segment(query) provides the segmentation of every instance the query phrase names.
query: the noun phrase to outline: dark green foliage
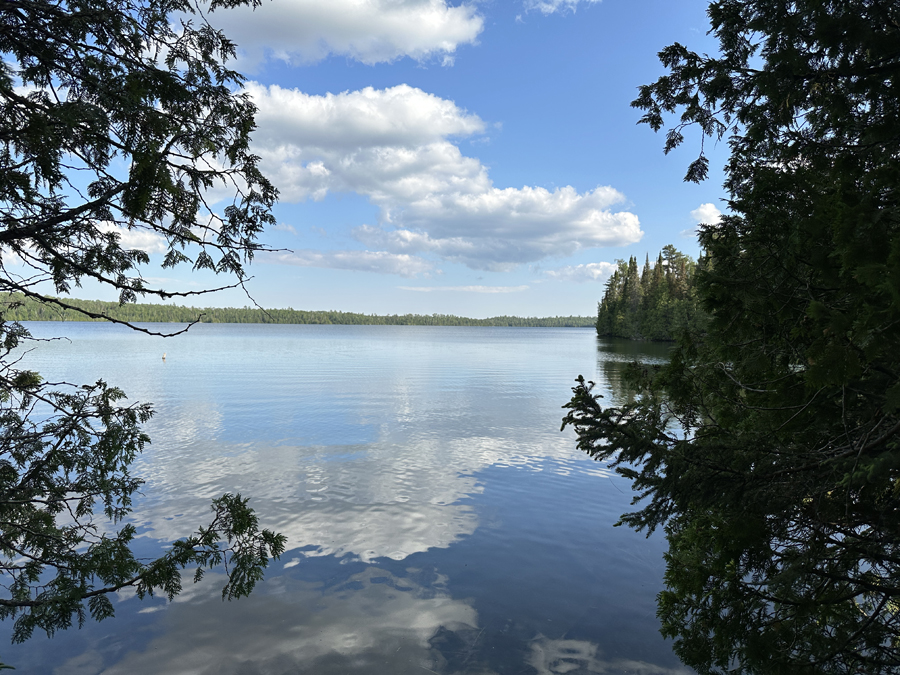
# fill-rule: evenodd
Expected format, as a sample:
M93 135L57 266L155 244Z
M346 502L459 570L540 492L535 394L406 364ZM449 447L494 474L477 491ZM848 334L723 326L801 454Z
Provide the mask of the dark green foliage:
M148 285L139 269L150 260L144 251L123 246L123 237L142 236L164 241L166 267L183 263L229 274L232 286L244 280L243 266L259 248L255 236L273 220L270 211L277 193L257 169L257 158L248 151L255 107L239 90L241 76L223 66L235 47L202 19L190 20L197 7L187 0L2 0L0 14L0 292L43 308L74 309L96 318L104 313L70 306L64 295L87 278L115 290L123 304L147 295L161 299L204 292L180 293ZM16 301L0 308L0 618L15 617L14 640L27 639L36 627L51 634L76 622L113 615L108 593L133 586L140 596L160 591L171 597L181 589L181 569L226 564L230 578L222 594L228 598L246 594L260 578L270 556L282 553L285 538L260 528L245 499L227 494L214 501L212 524L176 543L158 560L138 560L129 549L135 528L122 524L140 482L128 469L148 440L140 428L153 412L148 404L127 404L123 392L102 382L81 386L46 383L38 373L20 370L17 349L31 337L14 319ZM233 200L217 215L205 204L206 191L224 186L235 188ZM209 10L258 1L212 0Z
M652 268L648 256L639 275L637 261L633 256L627 261L618 260L618 268L607 282L602 300L598 305L596 328L599 336L658 341L672 341L683 331L701 332L705 326L706 316L700 305L695 286L697 265L693 259L679 252L669 244L660 253Z
M117 288L123 301L133 301L138 294L174 295L148 286L135 269L147 261L146 252L121 248L121 235L109 226L162 236L167 243L166 266L189 262L195 267L243 275L241 256L253 256L256 235L273 220L269 210L277 193L257 169L258 158L248 152L255 107L246 95L231 92L243 79L222 64L235 47L204 21L174 26L176 13L194 14L194 6L186 0L7 0L0 7L0 141L0 231L2 288L46 300L35 288L37 280L48 280L63 294L87 276ZM206 189L240 184L235 201L218 216L205 205ZM33 274L22 279L6 270L18 257ZM212 2L212 9L227 3Z
M13 294L0 299L0 307L4 302L11 307L5 316L14 321L70 321L103 320L108 316L120 322L227 323L305 324L362 325L494 326L523 327L589 327L595 325L592 317L569 316L565 317L525 317L503 316L479 319L440 314L426 315L388 315L384 316L334 311L308 311L287 309L231 308L195 308L172 305L131 303L123 305L118 303L72 299L66 301L73 309L64 310L27 299L19 295Z
M575 426L581 448L598 459L612 459L647 501L621 521L636 528L664 527L668 541L666 589L659 597L659 616L681 659L702 673L900 673L900 247L900 4L873 0L779 2L721 0L710 4L709 14L722 56L701 56L677 44L660 53L671 73L643 89L635 104L646 111L645 121L658 130L665 114L681 110L681 124L669 133L666 150L680 143L684 126L696 125L713 138L728 136L732 154L726 169L730 216L700 232L707 259L697 274L697 290L710 318L707 333L685 335L665 368L634 368L633 383L643 394L624 408L602 408L585 381L579 381L565 423ZM687 178L701 176L702 165L694 165Z

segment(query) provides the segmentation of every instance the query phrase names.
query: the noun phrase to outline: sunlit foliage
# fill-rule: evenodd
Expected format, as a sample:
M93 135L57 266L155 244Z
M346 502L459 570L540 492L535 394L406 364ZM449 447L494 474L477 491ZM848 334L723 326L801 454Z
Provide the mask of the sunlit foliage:
M632 256L627 263L622 260L618 261L618 268L607 282L604 294L598 308L596 327L599 336L662 341L669 341L685 330L702 331L707 318L700 305L695 287L697 263L668 244L660 253L652 267L648 256L640 273L636 258Z

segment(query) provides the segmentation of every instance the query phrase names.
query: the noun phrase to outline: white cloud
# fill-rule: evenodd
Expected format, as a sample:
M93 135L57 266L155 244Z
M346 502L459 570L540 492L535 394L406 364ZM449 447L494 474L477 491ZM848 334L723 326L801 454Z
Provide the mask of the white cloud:
M705 203L690 212L691 217L699 224L708 224L713 225L718 224L721 219L722 213L713 203Z
M268 253L259 255L260 260L270 263L300 266L361 271L399 275L405 277L413 277L430 272L433 268L433 264L419 257L405 254L396 254L380 251L339 250L321 251L308 249L282 253Z
M263 168L280 190L283 200L323 199L329 192L355 192L368 197L380 210L381 226L365 225L354 230L354 236L365 245L395 253L428 253L478 269L503 270L524 262L569 255L585 248L626 245L637 241L643 236L636 215L611 209L626 198L613 188L602 186L580 193L570 186L549 190L543 187L495 188L485 168L476 158L466 157L450 139L482 134L487 126L481 119L449 101L406 85L380 90L372 89L321 96L251 83L246 87L259 108L253 149L261 156Z
M560 11L569 10L573 12L576 11L578 4L583 1L586 4L597 4L602 0L525 0L524 4L527 11L537 10L546 15Z
M490 294L497 293L504 293L519 292L527 290L530 287L526 285L516 286L487 286L476 285L472 286L450 286L436 287L432 286L422 287L413 287L403 286L397 287L401 290L423 292L439 292L443 291L456 292L463 292L486 293Z
M280 0L276 2L266 2L256 9L238 8L212 14L211 21L238 45L242 69L251 68L267 57L295 64L314 62L333 54L345 56L370 64L393 61L404 56L419 60L440 57L445 65L451 65L454 53L460 45L475 43L484 26L484 20L471 2L454 6L444 0Z
M547 270L544 274L553 279L579 282L602 281L609 277L617 268L616 264L607 262L581 264L574 266L567 266L551 270Z
M690 212L691 217L696 221L697 225L705 224L710 225L714 225L720 222L722 214L720 210L712 203L704 203ZM697 226L683 230L680 234L684 237L690 237L692 238L697 236Z
M311 155L339 152L345 154L364 148L417 147L444 140L447 136L468 136L483 132L486 126L478 116L469 114L453 102L404 84L381 90L368 87L361 90L321 96L307 94L295 89L285 89L275 85L267 87L255 82L249 82L246 87L259 109L256 119L259 128L253 134L254 143L272 152L279 150L294 158L290 151L301 154L304 161Z
M292 225L285 223L279 223L275 225L270 229L278 231L288 232L297 235L296 229Z
M551 191L544 188L526 186L520 189L488 187L484 192L465 194L454 192L432 194L407 205L396 220L409 226L391 230L380 227L362 226L354 230L354 236L366 245L382 247L391 251L431 252L445 259L462 263L472 268L503 271L522 263L569 255L586 248L622 245L638 241L642 234L637 216L627 212L612 212L609 207L625 198L612 188L603 187L581 194L569 186Z
M116 232L119 236L119 244L123 249L130 250L136 249L145 251L147 253L165 253L168 248L166 241L161 235L142 229L129 229L110 222L98 223L98 229L103 232Z

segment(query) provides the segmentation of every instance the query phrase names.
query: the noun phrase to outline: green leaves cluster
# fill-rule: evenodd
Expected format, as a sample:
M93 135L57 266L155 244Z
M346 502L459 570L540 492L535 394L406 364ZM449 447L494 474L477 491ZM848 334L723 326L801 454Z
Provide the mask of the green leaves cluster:
M158 237L166 245L165 267L181 263L243 277L243 264L258 248L255 238L265 225L274 222L269 210L278 194L257 168L258 158L248 150L255 109L247 94L236 92L243 78L223 64L234 52L234 45L200 18L197 24L187 18L198 11L189 0L11 0L0 5L0 138L0 232L2 288L47 301L34 287L38 281L50 282L62 294L87 277L116 289L124 303L146 294L167 298L173 293L147 284L136 269L149 261L145 251L121 247L123 232ZM235 200L217 213L206 201L209 190L226 187L234 190ZM8 273L6 266L19 260L33 276ZM210 10L229 3L212 2Z
M598 306L596 325L598 335L602 337L618 337L642 340L670 341L685 330L702 331L706 317L699 302L694 283L697 266L694 260L678 251L668 244L660 253L652 268L648 256L640 274L636 258L632 256L627 263L619 259L618 267L606 284L604 295Z
M710 3L709 16L722 53L707 57L675 44L659 54L670 73L642 90L634 105L646 110L644 121L659 130L666 115L681 112L666 140L666 151L683 142L687 128L697 126L706 137L727 138L732 152L726 168L729 216L700 230L706 256L696 278L698 295L710 317L706 332L684 334L666 368L635 367L634 384L643 394L622 408L602 408L585 381L578 382L565 423L576 427L580 447L596 458L614 461L646 501L621 521L636 528L664 527L668 541L666 589L658 599L663 634L674 638L677 655L701 673L894 673L900 671L900 386L900 116L900 5L866 0L779 2L722 0ZM702 147L686 178L702 178L705 160Z

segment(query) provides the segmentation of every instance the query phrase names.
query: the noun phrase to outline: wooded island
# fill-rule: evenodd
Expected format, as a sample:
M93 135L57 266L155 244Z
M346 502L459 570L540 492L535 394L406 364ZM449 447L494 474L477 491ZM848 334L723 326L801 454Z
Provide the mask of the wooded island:
M598 336L657 341L673 341L680 332L702 330L707 318L700 306L694 283L698 263L675 249L671 244L662 249L653 267L647 255L642 271L638 272L637 260L633 255L628 262L619 259L617 269L607 283L603 297L599 304L596 325Z

